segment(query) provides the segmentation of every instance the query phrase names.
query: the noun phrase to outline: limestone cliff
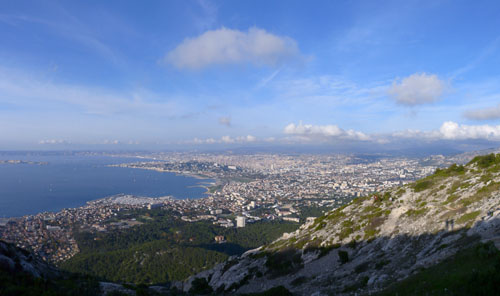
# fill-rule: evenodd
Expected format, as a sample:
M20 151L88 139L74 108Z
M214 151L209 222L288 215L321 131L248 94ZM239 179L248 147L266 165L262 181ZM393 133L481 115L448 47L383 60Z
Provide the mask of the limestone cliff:
M320 295L360 293L369 293L382 290L390 284L442 261L461 250L483 241L493 241L498 249L500 241L500 155L491 155L475 158L465 166L454 165L416 182L402 187L356 199L346 206L333 210L325 215L309 221L293 233L285 234L273 243L248 252L240 257L233 258L195 276L178 286L187 292L201 283L207 283L214 291L230 293L246 293L264 291L281 285L297 295Z

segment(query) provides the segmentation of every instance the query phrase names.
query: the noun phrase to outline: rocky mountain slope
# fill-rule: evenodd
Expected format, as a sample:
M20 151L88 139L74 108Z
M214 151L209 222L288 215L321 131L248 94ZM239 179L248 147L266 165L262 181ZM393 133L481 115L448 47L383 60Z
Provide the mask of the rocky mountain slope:
M0 270L11 273L26 273L36 278L47 277L53 277L59 275L58 271L39 258L38 258L28 251L21 249L13 245L0 240Z
M0 240L0 295L5 296L16 295L73 295L92 296L99 295L100 291L99 283L93 278L66 273L48 264L40 258L33 254L12 244Z
M406 278L424 269L435 265L463 250L473 246L479 242L491 241L500 248L500 155L478 156L464 166L453 165L417 182L385 192L356 199L346 206L334 210L301 226L297 231L284 235L273 243L248 252L190 278L185 283L177 283L177 287L185 291L212 290L218 293L245 293L262 292L274 287L282 286L297 295L321 295L366 294L383 290L393 283Z

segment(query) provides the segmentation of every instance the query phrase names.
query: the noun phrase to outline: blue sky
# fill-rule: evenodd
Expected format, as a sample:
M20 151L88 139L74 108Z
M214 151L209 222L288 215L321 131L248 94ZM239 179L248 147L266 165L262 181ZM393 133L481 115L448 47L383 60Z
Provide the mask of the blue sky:
M500 139L500 5L497 1L207 1L1 1L0 21L0 149L152 149L289 145L330 145L334 147L368 146L379 147L419 143L442 143L463 148L478 144L495 147Z

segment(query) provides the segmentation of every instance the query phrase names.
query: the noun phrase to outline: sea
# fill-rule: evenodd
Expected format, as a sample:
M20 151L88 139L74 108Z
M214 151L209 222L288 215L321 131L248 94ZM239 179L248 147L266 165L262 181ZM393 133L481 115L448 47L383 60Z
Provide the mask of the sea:
M115 157L69 153L28 153L24 152L16 153L0 153L0 160L16 160L36 162L40 162L44 164L18 164L0 163L0 218L17 217L45 212L55 212L65 208L73 208L83 206L86 202L118 194L130 194L140 196L154 197L171 196L177 199L194 199L206 196L206 189L202 187L216 181L211 179L201 179L164 172L132 168L110 167L109 165L142 161L149 161L144 159Z

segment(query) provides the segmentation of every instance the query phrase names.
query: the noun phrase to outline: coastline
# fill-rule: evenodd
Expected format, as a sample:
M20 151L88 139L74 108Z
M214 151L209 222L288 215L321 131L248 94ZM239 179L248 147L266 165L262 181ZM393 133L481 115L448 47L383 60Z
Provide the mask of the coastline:
M214 180L211 182L200 182L199 184L195 185L188 186L188 188L200 187L205 189L204 195L210 195L210 188L218 185L220 181L217 178L199 174L193 173L162 169L153 167L140 167L133 165L134 163L129 164L125 163L123 164L117 164L107 165L110 167L118 167L136 169L149 170L156 171L162 173L172 173L178 176L189 177L200 180Z
M90 202L107 199L118 194L124 194L150 198L155 199L170 195L170 198L179 200L188 199L201 199L210 196L210 187L215 184L215 180L207 178L209 176L205 176L194 174L181 174L178 172L169 172L175 174L155 177L149 177L161 180L167 180L154 183L158 190L143 190L139 189L135 190L133 185L122 187L118 182L113 190L103 190L99 187L98 191L86 191L86 189L80 194L68 196L61 193L60 188L52 180L47 183L47 189L44 187L36 192L20 193L27 201L33 199L38 201L25 207L22 202L10 203L13 195L10 191L6 191L3 202L6 206L2 210L0 217L4 220L8 220L45 213L56 213L66 209L75 209L84 207ZM4 160L0 162L0 167L4 167L4 174L9 165L14 167L10 160ZM134 168L129 166L109 164L106 164L102 167L113 167ZM42 202L46 198L55 198L56 202L50 204ZM194 178L190 180L176 180L180 176ZM67 173L73 174L77 178L78 174L74 174L72 171ZM69 186L61 188L71 190ZM163 170L155 170L159 172L166 172ZM120 175L128 175L126 172ZM55 188L53 192L50 188ZM0 220L1 225L4 221ZM137 175L146 175L142 173ZM55 166L51 166L53 170ZM23 182L25 185L29 183ZM5 166L1 165L4 162Z

